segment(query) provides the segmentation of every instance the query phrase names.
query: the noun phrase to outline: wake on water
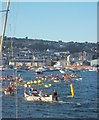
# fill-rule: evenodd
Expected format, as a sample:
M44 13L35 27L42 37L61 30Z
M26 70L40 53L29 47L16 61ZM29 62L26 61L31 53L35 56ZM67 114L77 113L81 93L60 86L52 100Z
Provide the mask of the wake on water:
M60 100L56 101L53 101L53 103L57 103L66 104L70 104L81 105L81 103L77 102L68 102ZM69 96L67 97L71 97L73 96Z
M72 104L81 105L81 103L75 102L70 102L60 101L56 101L59 103L68 104Z

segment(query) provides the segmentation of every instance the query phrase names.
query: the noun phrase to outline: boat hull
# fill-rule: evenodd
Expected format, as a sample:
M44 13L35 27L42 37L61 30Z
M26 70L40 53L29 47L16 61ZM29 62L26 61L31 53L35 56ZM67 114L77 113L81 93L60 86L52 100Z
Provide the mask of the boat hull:
M39 101L48 102L52 102L53 100L53 99L52 95L48 96L44 97L46 96L43 97L31 95L31 96L26 93L24 93L24 96L27 101Z
M4 90L4 94L7 95L14 95L14 92L10 93L9 91Z

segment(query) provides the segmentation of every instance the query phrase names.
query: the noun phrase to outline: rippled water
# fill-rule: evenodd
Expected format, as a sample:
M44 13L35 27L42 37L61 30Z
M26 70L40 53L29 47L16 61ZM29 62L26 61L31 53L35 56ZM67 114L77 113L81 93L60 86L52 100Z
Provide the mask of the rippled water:
M92 72L81 72L77 73L83 78L81 79L73 80L70 82L59 81L61 82L59 83L53 83L52 81L50 82L54 85L52 86L54 87L46 88L43 90L51 93L55 87L57 89L59 97L59 101L57 102L52 103L36 102L28 102L24 99L23 94L24 90L22 86L18 87L17 95L13 96L5 96L3 93L2 102L2 117L5 118L97 118L97 98L97 74L99 74L99 73L94 72L90 71ZM26 71L25 72L21 72L22 77L23 75L24 80L28 80L27 81L32 79L35 78L36 74L35 76L32 72ZM70 92L70 84L71 82L74 86L75 90L75 96L74 98L70 97L71 93ZM57 72L53 72L53 74L56 74L61 75L58 71ZM46 72L45 75L51 74L50 72ZM42 88L42 86L39 86L38 89ZM6 73L7 74L10 72ZM14 74L16 74L15 72Z

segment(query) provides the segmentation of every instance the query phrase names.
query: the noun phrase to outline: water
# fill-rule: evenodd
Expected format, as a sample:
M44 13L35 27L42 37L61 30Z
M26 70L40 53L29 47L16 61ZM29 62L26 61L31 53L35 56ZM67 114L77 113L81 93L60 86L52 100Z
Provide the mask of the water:
M45 88L44 91L51 93L52 93L54 88L56 88L58 92L59 97L59 101L57 102L50 103L38 102L27 102L24 98L23 94L24 90L22 86L19 86L18 88L17 95L13 96L5 96L3 93L2 102L2 117L5 118L97 118L97 98L97 74L99 74L99 73L94 72L90 71L92 72L81 72L77 73L82 77L79 79L73 80L70 82L66 82L62 80L58 83L54 83L53 81L46 82L48 83L52 83L53 85L53 86L49 88ZM20 72L20 73L24 79L25 80L27 81L33 79L37 76L41 76L42 75L36 75L29 71L24 71L26 72ZM75 90L75 97L73 98L71 97L70 88L70 84L71 82L74 86ZM54 74L58 74L60 76L62 75L57 71L56 71L52 73ZM36 88L39 89L43 87L41 84L41 86L37 86L35 85ZM47 75L51 74L50 72L46 72L46 73L42 74L43 77L44 74ZM6 74L12 74L11 71L7 71ZM19 74L15 72L14 72L13 74ZM6 82L5 85L6 87ZM4 72L3 74L5 74Z

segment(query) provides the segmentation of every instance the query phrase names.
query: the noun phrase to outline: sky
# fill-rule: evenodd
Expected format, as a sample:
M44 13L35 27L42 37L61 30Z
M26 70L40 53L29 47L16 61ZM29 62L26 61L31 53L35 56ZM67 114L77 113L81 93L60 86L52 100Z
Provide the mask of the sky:
M19 38L24 38L26 37L34 39L40 39L57 41L61 40L64 42L68 42L72 41L77 42L97 42L97 3L95 2L11 2L10 6L10 10L8 15L8 19L6 28L6 32L5 35ZM2 5L2 9L6 9L6 3L3 3ZM2 25L3 23L3 19L5 15L5 13L2 13Z

